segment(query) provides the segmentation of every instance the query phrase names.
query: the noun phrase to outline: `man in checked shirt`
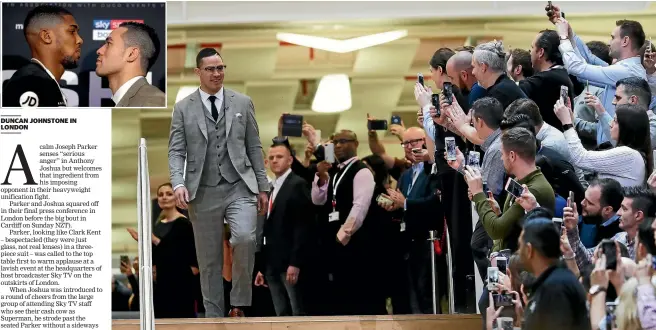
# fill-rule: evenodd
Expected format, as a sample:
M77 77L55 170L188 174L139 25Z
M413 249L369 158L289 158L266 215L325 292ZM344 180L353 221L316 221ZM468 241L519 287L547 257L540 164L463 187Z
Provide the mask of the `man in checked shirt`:
M626 246L631 259L635 259L635 242L639 226L647 216L654 216L656 204L656 195L648 187L626 187L624 190L624 198L617 213L619 220L619 227L622 231L614 235L611 239L620 243ZM567 207L564 208L564 222L565 226L568 230L568 237L570 244L574 250L577 266L581 269L591 263L593 254L597 247L587 248L581 243L576 230L574 230L578 221L578 214L575 204L573 208Z

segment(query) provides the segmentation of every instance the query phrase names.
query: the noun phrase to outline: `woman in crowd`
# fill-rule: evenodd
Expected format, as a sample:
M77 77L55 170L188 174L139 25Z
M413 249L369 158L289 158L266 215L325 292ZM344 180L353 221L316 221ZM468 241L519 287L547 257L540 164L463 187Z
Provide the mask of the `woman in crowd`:
M194 287L195 277L198 273L198 268L192 223L176 209L176 198L170 183L165 183L157 188L157 200L162 211L153 229L152 239L153 249L153 267L157 267L157 293L154 297L155 318L196 318ZM128 231L134 239L138 241L138 233L133 229L128 227Z
M566 129L564 134L568 142L572 163L584 170L596 172L600 178L611 178L616 180L623 186L638 186L643 184L653 169L651 150L649 119L645 109L637 105L627 104L617 105L613 122L611 124L611 139L618 142L614 148L597 151L589 151L584 148L572 124L572 113L570 107L559 100L554 107L554 111Z

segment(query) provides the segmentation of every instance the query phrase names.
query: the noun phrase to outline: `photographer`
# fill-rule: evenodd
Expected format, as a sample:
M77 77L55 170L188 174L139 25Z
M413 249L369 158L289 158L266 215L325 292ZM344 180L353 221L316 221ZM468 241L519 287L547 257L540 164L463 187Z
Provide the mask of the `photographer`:
M504 167L507 174L515 178L519 185L526 185L536 198L539 204L553 212L555 205L555 193L541 171L535 166L536 144L533 134L525 128L513 128L504 132L501 138L501 150ZM518 203L514 203L514 199L519 196L508 195L504 204L502 215L497 215L492 209L483 190L482 176L478 169L467 167L464 172L466 181L473 196L473 200L480 219L486 231L494 241L493 251L505 249L517 250L517 241L522 225L521 221L525 213L523 208Z

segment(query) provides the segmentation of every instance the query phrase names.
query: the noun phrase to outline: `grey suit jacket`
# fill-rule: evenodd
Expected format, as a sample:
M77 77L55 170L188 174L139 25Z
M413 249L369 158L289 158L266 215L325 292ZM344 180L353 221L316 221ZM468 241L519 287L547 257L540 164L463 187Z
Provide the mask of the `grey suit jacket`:
M137 108L142 107L166 107L166 95L156 87L149 84L145 78L141 78L132 85L118 103L115 107L133 107Z
M205 110L198 90L175 104L171 123L168 154L171 183L174 187L182 184L188 189L190 201L194 200L200 182L208 143ZM266 174L258 126L256 121L253 103L249 97L231 90L224 88L224 95L227 148L232 164L252 193L269 192L269 185Z

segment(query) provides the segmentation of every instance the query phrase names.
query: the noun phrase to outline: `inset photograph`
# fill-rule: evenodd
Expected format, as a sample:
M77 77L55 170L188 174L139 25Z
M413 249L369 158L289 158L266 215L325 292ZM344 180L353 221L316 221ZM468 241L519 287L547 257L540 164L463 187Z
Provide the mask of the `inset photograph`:
M4 2L2 8L2 108L66 107L71 108L166 108L166 2L94 3L34 3Z

